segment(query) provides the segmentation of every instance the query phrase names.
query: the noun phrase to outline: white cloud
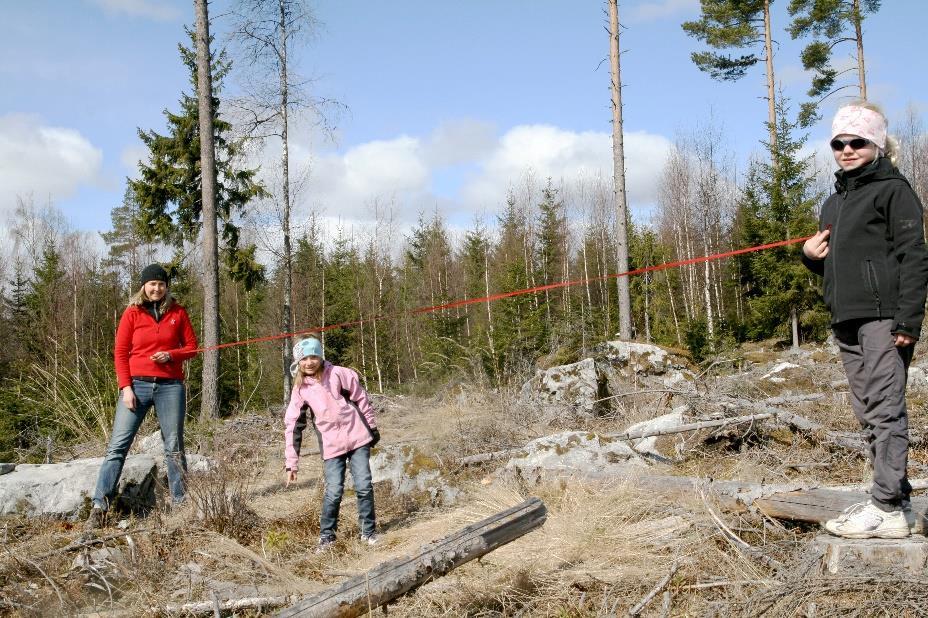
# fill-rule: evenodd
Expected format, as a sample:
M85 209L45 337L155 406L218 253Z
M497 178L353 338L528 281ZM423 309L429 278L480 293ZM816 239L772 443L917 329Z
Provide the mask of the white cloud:
M464 202L473 209L484 207L490 208L501 203L510 186L517 183L528 169L538 177L569 181L582 176L612 178L612 135L600 132L573 132L546 125L527 125L513 128L501 139L495 153L483 164L481 172L463 191ZM655 202L660 172L672 144L665 137L644 132L628 132L624 139L626 158L626 187L631 206Z
M459 120L441 125L432 133L425 147L425 156L431 165L438 166L452 165L480 160L492 152L497 142L496 130L492 124L475 120Z
M639 23L670 18L681 14L699 11L699 0L659 0L657 1L645 2L631 7L627 12L627 16L623 15L622 8L620 4L620 21L628 23Z
M170 21L180 17L180 12L176 7L157 0L89 0L109 13L120 13L135 17L139 17L162 21Z
M294 221L304 221L310 210L353 227L373 219L372 203L393 204L395 220L400 227L416 220L419 212L439 208L441 212L466 220L475 213L495 213L504 202L511 187L519 185L529 172L541 181L549 176L556 182L572 183L581 177L613 177L611 134L603 132L576 132L545 125L516 126L501 136L494 135L491 125L471 120L445 124L424 137L404 136L359 144L339 153L332 151L314 154L305 132L292 132L299 137L290 144L291 178L298 178L301 170L311 170L305 189L296 193L293 214ZM660 173L672 143L662 136L641 132L628 132L625 137L628 197L632 208L641 208L655 202ZM279 142L270 139L249 165L262 165L261 175L270 189L279 184Z
M15 203L16 196L32 193L43 197L50 196L54 199L66 198L74 194L81 185L98 181L102 162L102 152L76 130L44 125L38 116L23 114L7 114L0 117L0 208L6 209Z
M124 167L128 177L135 179L140 178L139 165L140 162L148 163L150 159L150 153L147 147L142 144L133 144L124 148L120 154L120 161Z

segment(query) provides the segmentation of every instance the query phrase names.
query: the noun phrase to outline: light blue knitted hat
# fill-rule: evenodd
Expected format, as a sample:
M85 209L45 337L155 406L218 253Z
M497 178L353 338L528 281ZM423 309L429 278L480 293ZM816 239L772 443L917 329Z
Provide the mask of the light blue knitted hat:
M313 337L309 337L301 340L296 343L292 350L293 363L290 366L290 372L292 376L296 375L299 361L309 356L316 356L324 360L324 356L320 340Z

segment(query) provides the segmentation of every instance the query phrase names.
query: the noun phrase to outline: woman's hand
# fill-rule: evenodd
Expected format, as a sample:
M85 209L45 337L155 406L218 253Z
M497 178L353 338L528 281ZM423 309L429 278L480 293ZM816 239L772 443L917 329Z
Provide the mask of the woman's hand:
M285 487L289 487L292 482L296 482L297 478L297 470L286 470L286 476Z
M160 351L150 356L150 360L157 363L161 364L165 364L171 362L171 356L169 352L165 351Z
M806 257L813 260L822 260L827 256L829 249L827 241L830 235L830 229L826 228L813 236L806 241L803 246L803 252Z
M895 334L895 338L894 343L896 347L906 347L910 345L914 344L915 340L913 337L903 334L899 333L900 334Z
M127 386L122 389L122 400L125 406L130 410L134 410L136 406L136 398L133 390L131 386Z

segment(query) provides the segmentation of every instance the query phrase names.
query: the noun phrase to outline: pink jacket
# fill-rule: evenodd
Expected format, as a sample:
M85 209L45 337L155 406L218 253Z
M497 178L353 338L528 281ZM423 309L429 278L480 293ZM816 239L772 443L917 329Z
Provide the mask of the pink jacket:
M376 427L374 413L366 392L360 384L358 375L354 370L324 362L321 380L305 377L303 383L294 388L285 415L285 457L287 470L298 470L299 453L303 431L312 416L320 439L323 459L329 459L348 452L370 443L373 437L358 413L362 414L371 430ZM342 390L347 391L350 401L346 401L342 394ZM302 410L307 404L309 409Z

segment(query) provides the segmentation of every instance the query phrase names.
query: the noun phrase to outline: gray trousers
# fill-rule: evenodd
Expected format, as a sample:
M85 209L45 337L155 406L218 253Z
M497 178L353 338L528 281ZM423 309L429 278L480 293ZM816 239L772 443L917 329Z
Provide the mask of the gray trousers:
M907 460L909 444L907 412L905 398L907 370L912 357L914 345L896 348L891 330L894 320L887 319L851 320L833 325L834 334L849 382L852 408L864 431L873 468L873 483L870 496L875 505L888 512L908 507L911 488L907 478Z

